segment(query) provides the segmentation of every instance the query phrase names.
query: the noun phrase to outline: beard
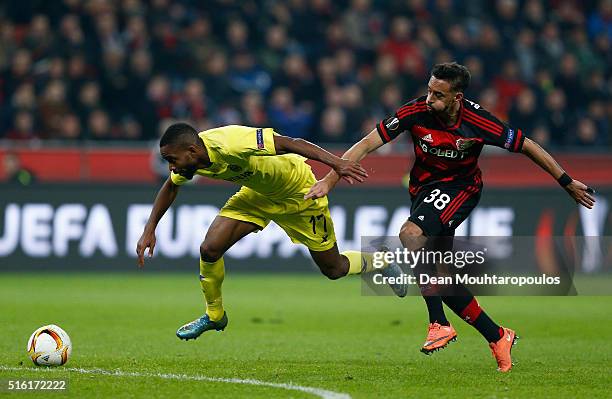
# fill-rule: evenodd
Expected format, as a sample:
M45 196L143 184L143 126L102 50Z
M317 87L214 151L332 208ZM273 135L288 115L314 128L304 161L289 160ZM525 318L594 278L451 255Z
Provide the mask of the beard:
M446 105L442 110L437 110L436 108L432 107L429 108L429 112L430 112L438 116L449 116L451 110L452 104L448 104L450 105Z

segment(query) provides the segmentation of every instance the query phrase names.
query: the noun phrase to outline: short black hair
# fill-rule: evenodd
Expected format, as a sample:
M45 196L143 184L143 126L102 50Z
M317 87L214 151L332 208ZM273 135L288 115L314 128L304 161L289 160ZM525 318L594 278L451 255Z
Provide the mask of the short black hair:
M196 144L198 135L196 130L190 125L186 123L176 123L169 126L165 131L160 140L160 147L163 147L167 145L186 144Z
M431 75L438 79L447 81L451 85L451 89L456 92L464 92L468 87L470 83L471 77L469 70L464 66L455 62L445 63L437 64L432 68Z

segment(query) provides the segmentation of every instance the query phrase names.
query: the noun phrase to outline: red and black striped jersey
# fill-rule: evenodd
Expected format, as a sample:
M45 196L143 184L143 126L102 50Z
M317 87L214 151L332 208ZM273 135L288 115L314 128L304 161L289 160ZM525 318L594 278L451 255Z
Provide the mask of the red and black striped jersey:
M524 141L523 132L499 120L473 101L463 99L457 121L454 126L447 126L426 108L426 96L422 96L400 107L393 116L383 119L377 126L377 130L383 142L387 143L403 132L410 132L414 145L415 161L410 174L410 194L416 194L423 185L440 182L460 181L470 185L481 186L481 172L478 166L478 158L484 145L492 145L507 149L512 152L520 152Z

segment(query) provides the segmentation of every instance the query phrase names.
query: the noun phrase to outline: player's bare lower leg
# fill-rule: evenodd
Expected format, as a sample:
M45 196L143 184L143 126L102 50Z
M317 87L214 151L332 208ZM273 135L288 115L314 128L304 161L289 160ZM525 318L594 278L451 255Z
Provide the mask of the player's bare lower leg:
M189 339L196 338L206 330L222 330L226 327L228 320L222 304L221 286L224 278L224 267L223 254L233 245L245 236L262 228L254 224L221 216L217 216L209 228L204 241L200 247L200 282L206 303L206 313L201 317L181 327L177 332L177 336L182 339Z
M312 258L325 276L333 280L343 277L350 274L358 274L368 272L375 270L373 263L373 253L354 251L344 251L340 253L336 243L330 250L323 251L316 251L310 250ZM395 263L385 265L381 270L384 276L392 277L400 277L402 271ZM401 297L405 296L407 292L407 286L404 284L389 284L395 294Z
M324 251L317 251L309 250L312 258L325 276L332 280L336 280L349 274L350 268L350 262L348 257L341 255L336 244L328 250Z

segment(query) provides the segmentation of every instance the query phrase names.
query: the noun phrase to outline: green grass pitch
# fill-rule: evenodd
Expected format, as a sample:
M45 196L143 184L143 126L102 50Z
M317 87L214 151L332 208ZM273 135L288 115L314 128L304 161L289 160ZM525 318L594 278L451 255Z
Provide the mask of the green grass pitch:
M321 391L307 392L287 389L286 383L349 395L353 398L544 398L611 397L611 361L612 297L483 297L479 302L496 321L515 329L521 337L513 352L516 365L510 374L495 372L495 363L483 338L472 328L447 311L460 337L446 349L428 357L419 352L427 328L426 311L421 298L361 297L359 277L330 281L319 275L270 274L248 275L231 273L231 268L224 283L224 299L230 322L224 333L208 332L195 341L181 342L174 335L177 327L203 313L202 302L197 276L147 272L135 274L0 274L0 381L17 378L69 378L68 392L53 394L52 398L142 397L247 398L315 398ZM53 369L34 368L25 351L28 337L38 326L55 322L70 334L75 349L67 366ZM268 386L209 380L204 377L261 381L280 385ZM117 375L81 373L71 369L118 371ZM36 397L32 393L0 393L0 397Z

